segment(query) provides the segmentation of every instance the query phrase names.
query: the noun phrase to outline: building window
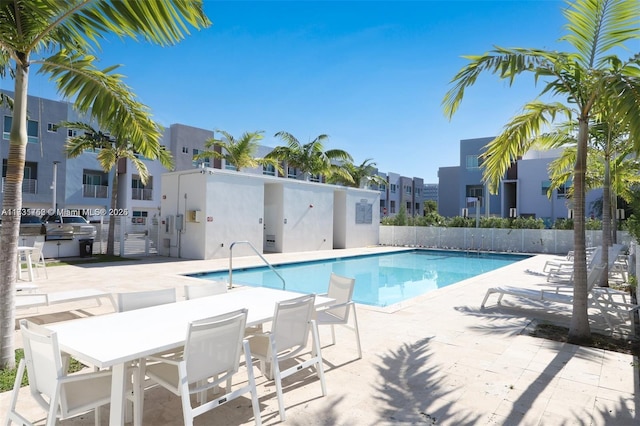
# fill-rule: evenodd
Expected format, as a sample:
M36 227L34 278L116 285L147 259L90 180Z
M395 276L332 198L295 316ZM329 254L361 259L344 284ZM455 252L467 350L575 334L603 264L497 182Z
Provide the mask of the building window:
M395 214L396 212L396 204L394 200L391 200L390 203L390 214Z
M421 204L417 203L415 205L415 212L419 212L420 210L420 205Z
M568 186L564 184L561 184L557 189L557 198L566 198L568 189Z
M404 185L404 191L405 193L410 195L412 192L412 190L411 185Z
M288 165L287 170L287 178L297 179L297 169L294 167L289 167Z
M37 121L31 120L27 120L27 139L29 143L39 143L39 125ZM9 140L12 122L12 116L4 116L3 131L3 139Z
M266 164L264 165L263 166L263 175L276 176L276 170L274 165L270 164Z
M145 200L149 201L153 199L152 195L153 195L153 179L150 175L145 186L142 181L138 175L133 175L131 181L132 195L132 199L137 200Z
M193 148L192 153L193 154L192 159L192 165L195 167L210 167L210 160L209 158L203 159L196 159L196 156L202 152L199 149Z
M77 131L72 129L68 129L68 137L76 137L77 135Z
M381 192L385 192L386 190L386 186L385 184L381 184L379 185L379 189Z
M382 200L381 198L380 203L380 207L382 208L386 207L386 200Z
M467 155L466 158L466 168L471 170L478 169L482 166L484 160L477 155Z
M415 190L415 194L418 195L420 195L421 191L420 188L416 188Z
M92 170L83 170L83 197L90 198L107 198L108 194L108 175L103 172Z
M392 193L396 193L396 184L390 184L390 192Z
M47 131L52 133L56 133L58 129L58 125L57 125L53 123L48 123L47 126Z
M148 216L148 212L146 211L133 211L132 214L132 224L139 225L146 225L146 221Z
M238 168L234 165L225 161L225 169L228 170L238 171Z
M320 175L318 174L311 174L309 177L309 181L312 182L320 182Z
M23 193L36 194L37 192L37 182L38 162L25 162L23 177L22 190ZM7 159L3 159L2 164L2 192L4 192L4 186L7 170Z
M478 206L482 206L483 195L484 187L480 185L472 185L466 187L467 206L473 206L474 202L470 199L477 198L478 200Z
M184 146L182 148L182 153L184 153L188 154L189 152L189 148Z
M541 195L545 195L546 196L550 187L551 187L551 182L550 180L546 180L541 182Z

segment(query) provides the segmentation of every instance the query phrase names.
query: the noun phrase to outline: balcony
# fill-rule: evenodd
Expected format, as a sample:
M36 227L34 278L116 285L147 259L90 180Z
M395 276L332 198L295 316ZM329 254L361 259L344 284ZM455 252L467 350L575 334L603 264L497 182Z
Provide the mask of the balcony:
M135 200L145 200L149 201L153 200L153 189L144 188L132 188L132 199Z
M22 185L22 193L35 194L37 193L37 179L24 179ZM6 178L4 176L2 179L2 191L4 194L5 190L5 182Z
M83 197L88 198L108 198L108 186L84 184L83 187Z

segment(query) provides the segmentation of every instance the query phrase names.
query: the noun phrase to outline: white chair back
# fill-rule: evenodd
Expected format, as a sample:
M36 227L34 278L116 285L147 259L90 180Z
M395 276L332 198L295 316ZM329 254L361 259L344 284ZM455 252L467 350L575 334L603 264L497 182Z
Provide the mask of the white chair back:
M337 308L330 308L325 311L346 322L348 319L350 307L346 304L352 300L355 284L355 279L346 277L331 273L327 296L335 300L335 305L343 305Z
M117 293L117 300L118 312L124 312L154 306L176 302L176 293L175 289L172 288L166 289L136 292L122 293Z
M216 382L221 383L238 371L247 316L247 309L242 309L233 312L201 320L191 322L188 331L184 355L187 373L187 382L191 384L217 376Z
M222 294L226 293L228 287L227 283L220 281L214 281L209 283L203 284L188 284L184 286L185 299L188 300L215 295Z
M24 352L29 380L29 385L31 394L45 410L49 408L48 402L56 393L56 389L59 378L63 376L63 369L61 357L56 334L45 328L32 323L24 319L20 320L20 327L23 340ZM66 404L66 398L62 394L60 404ZM43 399L42 395L46 396L47 400Z
M271 332L275 341L277 354L287 349L289 350L284 359L294 356L305 348L307 344L311 325L311 321L314 310L315 294L311 294L280 302L276 305L272 328Z

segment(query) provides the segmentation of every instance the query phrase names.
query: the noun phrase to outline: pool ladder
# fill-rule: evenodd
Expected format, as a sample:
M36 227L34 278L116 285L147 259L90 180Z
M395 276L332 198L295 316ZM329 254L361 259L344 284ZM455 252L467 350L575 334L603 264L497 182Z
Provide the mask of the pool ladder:
M234 241L230 246L229 251L230 249L229 264L229 280L228 287L231 288L233 283L232 278L233 272L233 268L232 264L233 260L233 247L237 244L248 244L251 248L275 274L279 277L282 282L282 290L286 290L286 284L284 279L277 271L262 255L255 247L250 241Z

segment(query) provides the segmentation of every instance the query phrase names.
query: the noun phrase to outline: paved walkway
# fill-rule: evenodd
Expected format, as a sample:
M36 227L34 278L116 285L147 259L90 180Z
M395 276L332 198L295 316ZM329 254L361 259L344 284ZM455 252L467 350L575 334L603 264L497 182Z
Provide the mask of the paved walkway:
M640 425L637 360L628 355L529 337L526 331L534 319L549 318L561 323L568 323L571 307L546 305L533 307L511 298L497 308L492 298L484 310L478 309L487 288L498 285L532 287L545 285L544 278L526 271L539 271L549 257L543 254L388 308L382 309L357 305L364 357L358 361L351 331L337 327L337 345L323 347L328 394L323 398L315 375L303 380L295 375L285 381L286 425L389 425L404 424L467 425ZM179 274L228 268L227 260L185 261L163 258L151 258L131 262L48 267L49 279L38 281L41 291L56 291L93 286L115 292L175 287L182 297L182 285L195 280ZM145 393L144 425L182 425L180 399L159 387ZM19 312L19 316L43 323L111 312L111 306L96 307L90 300L71 304ZM198 425L236 425L253 424L250 400L241 398L196 419ZM263 422L267 425L280 423L274 385L258 375L259 395ZM265 256L274 263L387 251L392 248L379 248L291 254L273 254ZM22 388L19 409L41 425L45 414ZM258 264L258 257L234 258L234 268ZM68 425L93 424L93 414L63 423ZM9 395L0 393L0 413L6 412ZM321 339L326 345L330 340L329 330L322 328ZM603 325L594 314L594 330ZM108 411L102 410L105 422Z

